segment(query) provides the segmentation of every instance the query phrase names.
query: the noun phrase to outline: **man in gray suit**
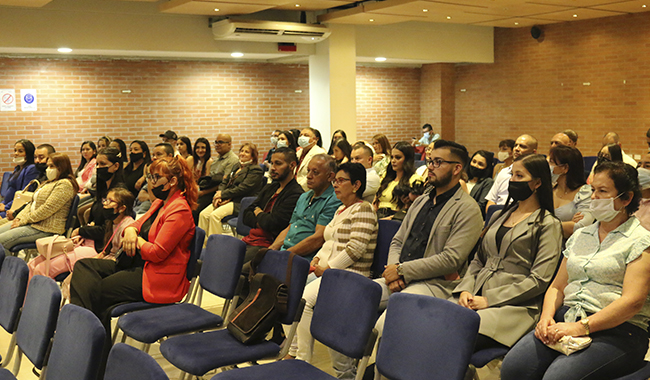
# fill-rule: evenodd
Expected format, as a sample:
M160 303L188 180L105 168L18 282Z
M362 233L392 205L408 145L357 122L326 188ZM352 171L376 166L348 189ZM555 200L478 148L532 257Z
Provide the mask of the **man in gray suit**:
M382 278L375 280L383 287L382 306L386 304L390 295L395 292L402 292L427 295L447 299L458 284L465 269L468 257L479 238L483 224L481 212L476 202L461 189L459 182L463 171L468 164L469 156L465 147L452 141L438 140L435 144L429 160L427 160L429 179L434 189L418 198L409 209L400 228L392 240L387 264ZM384 321L384 313L375 325L381 337Z

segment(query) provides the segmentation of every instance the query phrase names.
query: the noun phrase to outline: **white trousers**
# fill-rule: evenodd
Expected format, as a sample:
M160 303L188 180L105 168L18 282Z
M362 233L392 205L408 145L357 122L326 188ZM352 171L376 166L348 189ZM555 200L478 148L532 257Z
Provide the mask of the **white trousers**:
M203 229L206 233L206 238L213 234L223 234L222 221L224 217L232 215L234 211L234 202L229 202L215 209L212 204L208 205L199 215L199 227Z

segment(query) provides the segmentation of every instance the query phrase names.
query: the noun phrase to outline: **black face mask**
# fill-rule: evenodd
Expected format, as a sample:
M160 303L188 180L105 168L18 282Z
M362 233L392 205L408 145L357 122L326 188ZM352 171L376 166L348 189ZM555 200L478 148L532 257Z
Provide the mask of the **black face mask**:
M42 174L45 174L45 172L47 168L47 164L45 163L37 163L35 164L34 164L36 169Z
M112 208L102 208L103 216L104 217L106 221L107 220L113 221L114 220L119 216L119 213L114 211L116 210Z
M97 168L97 179L102 181L106 181L111 179L113 177L114 173L109 172L108 167L104 167L100 168Z
M480 169L476 167L470 165L469 168L469 174L471 178L483 178L487 177L487 174L488 168Z
M163 190L163 187L167 184L163 184L158 186L151 189L152 194L157 198L162 200L166 200L169 194L171 189L165 190Z
M529 198L534 192L529 186L529 182L525 181L519 182L510 181L508 187L509 195L516 201L523 201Z
M131 153L130 156L130 161L134 163L135 162L139 161L139 160L143 159L144 156L142 152L140 153Z

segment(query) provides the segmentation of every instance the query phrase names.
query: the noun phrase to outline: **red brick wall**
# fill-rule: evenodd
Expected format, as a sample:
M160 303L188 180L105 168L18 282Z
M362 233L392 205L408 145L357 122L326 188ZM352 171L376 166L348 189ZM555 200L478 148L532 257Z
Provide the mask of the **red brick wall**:
M641 154L647 150L645 134L650 125L650 13L629 15L543 26L545 36L542 43L530 37L529 28L509 29L495 29L495 64L456 65L456 138L472 151L480 148L497 149L498 141L505 138L514 138L523 133L531 133L540 140L540 151L547 154L552 134L567 128L575 129L580 135L578 146L585 155L594 155L600 146L601 137L608 131L616 131L621 137L624 150L629 154Z
M192 141L204 135L212 142L219 131L233 136L234 147L245 141L255 142L262 153L268 149L270 132L275 129L301 128L309 125L309 79L307 65L241 64L210 62L104 60L96 61L29 59L0 59L0 88L15 88L18 98L21 89L37 89L38 112L20 112L20 102L16 112L0 112L0 167L5 170L11 167L10 161L14 142L20 138L29 138L36 144L50 142L60 151L70 154L73 165L79 162L79 144L86 139L95 140L105 134L123 139L127 144L134 139L142 139L151 144L160 142L159 134L168 129L190 137ZM132 94L121 94L122 89L132 89Z
M384 133L392 144L402 140L411 141L412 137L421 137L420 110L420 69L404 68L379 68L358 66L356 78L357 104L357 138L369 141L376 133ZM332 130L337 129L333 125Z

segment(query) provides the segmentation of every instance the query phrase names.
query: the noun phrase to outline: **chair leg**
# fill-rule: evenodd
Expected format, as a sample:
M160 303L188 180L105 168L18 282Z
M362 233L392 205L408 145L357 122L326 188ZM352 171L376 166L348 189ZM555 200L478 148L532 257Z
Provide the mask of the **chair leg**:
M113 346L116 342L117 336L120 329L116 326L112 334L112 344Z
M184 380L186 375L186 372L182 371L181 372L179 378L179 380Z
M14 361L14 365L12 373L16 376L18 375L20 369L22 358L22 351L19 347L18 349L15 362Z
M16 346L16 333L14 332L11 337L7 353L4 360L0 364L0 368L6 368L9 364L10 363L14 353Z
M143 346L142 351L146 353L148 353L150 348L150 344L146 343L144 343Z

